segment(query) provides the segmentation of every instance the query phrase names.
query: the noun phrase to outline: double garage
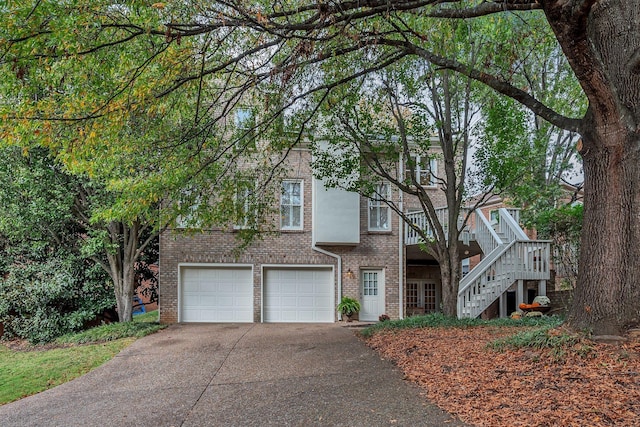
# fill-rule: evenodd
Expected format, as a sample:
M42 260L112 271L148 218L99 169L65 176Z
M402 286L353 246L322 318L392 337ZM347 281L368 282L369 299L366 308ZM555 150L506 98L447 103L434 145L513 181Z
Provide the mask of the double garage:
M332 266L261 266L260 285L262 292L255 292L254 279L254 267L250 265L191 265L180 265L179 304L179 322L254 322L254 306L263 322L323 323L335 321L334 271Z

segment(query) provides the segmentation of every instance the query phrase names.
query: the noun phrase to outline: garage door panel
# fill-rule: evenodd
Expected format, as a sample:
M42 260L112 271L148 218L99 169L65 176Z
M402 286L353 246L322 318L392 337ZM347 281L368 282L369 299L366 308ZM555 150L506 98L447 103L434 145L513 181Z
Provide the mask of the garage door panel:
M180 321L185 322L253 322L253 277L251 268L241 267L182 267Z
M334 284L332 268L270 268L265 270L264 287L264 305L263 310L265 322L334 322L335 318L333 306Z

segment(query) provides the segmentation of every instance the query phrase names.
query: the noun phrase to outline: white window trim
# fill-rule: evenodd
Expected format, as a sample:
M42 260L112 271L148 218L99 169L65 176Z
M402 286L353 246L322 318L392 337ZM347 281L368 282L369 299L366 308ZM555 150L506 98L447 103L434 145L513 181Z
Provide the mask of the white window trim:
M286 231L292 231L290 230L298 231L304 229L304 180L300 179L287 179L282 181L280 200L279 208L280 208L279 214L280 222L280 229ZM290 183L296 183L300 184L300 225L296 226L286 225L283 224L283 217L282 213L284 190L284 185ZM295 205L286 205L291 208Z
M429 184L422 184L422 187L429 188L433 188L437 187L438 169L438 163L437 158L428 155L429 159ZM410 156L415 158L415 178L416 182L420 183L421 179L420 178L422 173L424 172L422 168L422 159L426 156L414 155ZM408 168L405 169L405 175L408 171Z
M368 212L367 223L368 231L383 232L392 232L391 213L391 209L383 200L379 200L375 199L376 195L372 195L369 199L368 208ZM387 209L387 218L388 226L387 228L377 227L372 227L371 222L371 213L374 208L379 210L383 209ZM384 197L387 201L391 196L391 187L389 183L385 182L380 182L376 184L376 192L378 187L383 184L387 186L387 193Z
M239 230L248 229L249 227L248 215L249 207L249 201L248 199L250 192L249 188L244 188L244 211L245 215L243 219L243 224L233 224L233 230ZM238 189L236 191L234 203L238 203L239 199Z

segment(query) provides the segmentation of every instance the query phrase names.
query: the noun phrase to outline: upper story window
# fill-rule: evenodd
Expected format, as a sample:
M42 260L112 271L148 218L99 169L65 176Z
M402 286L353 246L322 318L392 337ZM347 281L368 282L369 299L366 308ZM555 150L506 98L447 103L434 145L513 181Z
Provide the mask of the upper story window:
M199 228L200 226L197 216L197 211L202 202L202 197L191 188L183 190L182 189L179 203L180 213L176 219L176 227L185 229L190 228Z
M249 224L251 200L251 190L247 188L238 188L236 191L234 205L234 229L240 229L247 228Z
M281 229L286 230L303 230L303 182L300 180L287 180L282 182L282 192L280 201L281 221Z
M235 111L235 127L237 132L236 149L240 150L241 149L248 148L252 149L255 148L255 119L253 110L246 107L238 107Z
M371 231L387 231L391 230L391 225L390 221L391 217L390 212L390 207L386 204L385 200L389 200L391 193L390 185L387 183L378 183L374 189L374 194L370 197L369 202L368 229Z
M415 178L416 182L423 186L428 186L433 187L437 185L437 178L438 174L437 167L437 159L432 157L426 156L413 155L410 160L407 161L405 167L405 180L412 183L412 170L411 166L415 164Z
M253 114L251 108L242 107L238 107L235 112L235 125L237 129L250 130L253 126Z

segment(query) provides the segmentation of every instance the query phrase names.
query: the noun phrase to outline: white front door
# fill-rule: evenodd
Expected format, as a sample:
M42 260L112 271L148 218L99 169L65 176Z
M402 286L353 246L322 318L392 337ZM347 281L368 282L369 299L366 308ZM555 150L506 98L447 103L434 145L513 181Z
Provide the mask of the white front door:
M385 306L384 289L384 276L382 270L361 270L361 310L358 317L362 321L375 321L379 320L379 316L384 313Z

